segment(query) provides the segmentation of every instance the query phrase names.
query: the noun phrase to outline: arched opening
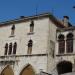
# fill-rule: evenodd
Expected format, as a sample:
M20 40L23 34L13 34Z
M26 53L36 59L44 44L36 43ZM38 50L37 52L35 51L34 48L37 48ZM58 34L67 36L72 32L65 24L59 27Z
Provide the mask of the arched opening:
M21 71L20 75L35 75L35 73L31 65L29 64Z
M58 42L59 48L58 46L59 50L58 52L61 54L65 52L65 44L64 35L62 34L61 33L58 37Z
M32 52L33 41L30 39L28 42L28 49L27 54L31 54Z
M6 43L5 46L5 51L4 55L7 55L8 49L8 43Z
M7 54L11 55L12 53L12 43L10 43L9 46L9 53Z
M14 73L11 67L8 65L9 66L5 67L1 73L1 75L14 75Z
M57 68L58 74L62 74L72 72L72 63L68 61L63 61L57 64Z
M13 54L16 54L17 44L17 42L15 42L13 46Z
M13 24L11 28L11 36L13 36L15 31L15 25Z
M73 51L73 35L74 34L70 33L67 35L66 46L66 52L68 53L72 53Z
M33 32L34 30L34 21L31 21L30 28L30 32Z

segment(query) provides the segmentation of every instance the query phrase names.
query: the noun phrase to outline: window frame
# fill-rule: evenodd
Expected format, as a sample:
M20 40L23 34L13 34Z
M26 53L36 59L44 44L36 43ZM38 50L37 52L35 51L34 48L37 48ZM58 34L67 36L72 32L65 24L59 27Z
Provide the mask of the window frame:
M66 39L67 37L66 42L66 53L73 53L73 35L74 34L71 33L67 34L67 35Z
M64 54L65 52L65 38L63 34L60 34L58 37L58 54Z

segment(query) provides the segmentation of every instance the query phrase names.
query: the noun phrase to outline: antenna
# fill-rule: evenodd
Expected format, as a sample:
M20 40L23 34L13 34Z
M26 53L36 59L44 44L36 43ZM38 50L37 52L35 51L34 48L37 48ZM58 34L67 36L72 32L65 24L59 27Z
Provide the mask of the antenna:
M38 14L38 10L39 0L37 0L36 5L36 16Z
M54 14L54 8L52 8L51 11L52 14Z

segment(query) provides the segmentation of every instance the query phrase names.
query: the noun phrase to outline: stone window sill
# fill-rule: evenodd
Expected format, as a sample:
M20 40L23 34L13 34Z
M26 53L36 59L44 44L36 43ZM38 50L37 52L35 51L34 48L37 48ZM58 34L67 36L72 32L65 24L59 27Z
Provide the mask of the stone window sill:
M16 36L14 35L10 35L9 38L14 37Z
M70 56L75 55L75 53L68 53L64 54L56 54L56 56Z
M27 35L33 35L34 33L35 32L31 32L27 33Z

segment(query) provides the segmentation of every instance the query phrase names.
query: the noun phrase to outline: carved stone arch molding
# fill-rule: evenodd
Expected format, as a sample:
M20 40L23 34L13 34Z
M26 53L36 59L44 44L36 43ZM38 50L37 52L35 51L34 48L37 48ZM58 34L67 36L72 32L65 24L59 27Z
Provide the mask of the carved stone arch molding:
M31 64L27 64L21 71L19 75L35 75L35 71Z
M14 75L14 73L10 65L8 65L2 70L0 75Z

